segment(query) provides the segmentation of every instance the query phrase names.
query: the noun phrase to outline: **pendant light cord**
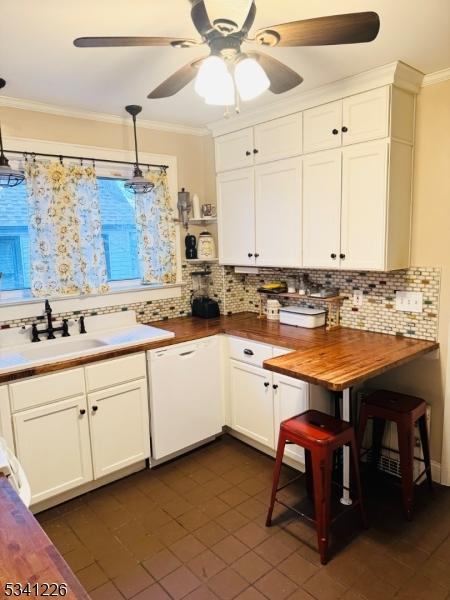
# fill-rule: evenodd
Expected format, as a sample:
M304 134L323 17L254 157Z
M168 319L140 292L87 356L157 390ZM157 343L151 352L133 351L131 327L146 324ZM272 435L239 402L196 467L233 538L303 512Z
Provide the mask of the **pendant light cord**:
M137 136L136 119L136 115L132 115L134 132L134 136L135 154L136 160L135 169L137 173L141 174L141 171L139 165L138 151Z

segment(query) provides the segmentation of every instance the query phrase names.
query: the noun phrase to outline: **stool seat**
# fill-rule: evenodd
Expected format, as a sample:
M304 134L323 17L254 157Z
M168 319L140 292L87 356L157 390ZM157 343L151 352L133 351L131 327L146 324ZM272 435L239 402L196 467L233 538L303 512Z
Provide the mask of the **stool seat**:
M308 411L284 421L280 425L280 429L287 435L288 439L290 434L299 438L303 438L310 443L314 444L335 444L338 437L352 429L351 425L348 423L316 410L308 410Z
M386 390L377 390L364 400L365 404L372 406L376 406L381 408L385 408L389 410L393 410L400 413L408 413L412 412L426 404L424 400L417 397Z
M366 525L365 515L362 503L358 455L354 430L350 424L318 411L314 410L309 410L298 415L285 420L280 425L270 504L266 520L266 527L271 525L274 503L278 502L299 516L306 516L293 507L286 504L277 498L277 493L288 484L278 487L282 462L286 443L293 443L305 449L306 483L308 496L314 500L315 512L314 522L317 528L318 544L322 564L327 563L328 553L329 532L331 523L331 485L333 465L333 455L334 451L346 445L351 447L353 463L353 470L357 491L357 498L352 507L359 506L364 525Z
M420 398L386 390L378 390L366 398L361 405L360 418L358 433L358 447L361 448L368 419L373 419L372 460L372 466L376 468L379 460L386 421L394 422L397 427L398 448L399 452L404 514L408 520L412 520L414 485L425 473L429 488L432 489L431 465L426 418L427 403ZM415 458L415 436L414 429L416 422L419 430L425 466L425 470L414 480L414 460L421 460Z

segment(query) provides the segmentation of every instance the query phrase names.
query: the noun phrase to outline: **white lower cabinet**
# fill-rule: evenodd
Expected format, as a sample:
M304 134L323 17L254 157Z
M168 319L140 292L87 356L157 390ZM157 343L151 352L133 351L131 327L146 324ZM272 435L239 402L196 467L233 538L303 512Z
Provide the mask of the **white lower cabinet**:
M85 396L79 396L20 412L13 415L16 452L30 483L32 495L32 504L46 499L91 481L93 477L89 433L89 426Z
M230 382L231 424L232 429L270 448L274 448L274 422L272 384L272 377L270 373L262 368L237 361L230 360Z
M284 420L290 418L303 412L309 408L309 386L306 382L289 377L281 375L274 374L273 378L274 400L274 422L275 448L277 448L280 423ZM287 444L285 448L285 455L303 464L304 464L304 450L293 444Z
M88 399L94 478L97 479L147 458L150 453L149 425L146 378L135 381L89 394Z

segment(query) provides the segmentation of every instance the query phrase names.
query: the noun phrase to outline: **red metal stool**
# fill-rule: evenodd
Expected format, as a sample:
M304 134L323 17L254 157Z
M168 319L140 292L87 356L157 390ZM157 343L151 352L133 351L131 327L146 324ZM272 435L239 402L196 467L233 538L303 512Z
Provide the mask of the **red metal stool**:
M326 564L328 552L329 534L331 522L331 490L333 459L333 452L344 445L351 444L353 465L358 499L353 502L353 507L359 505L363 522L366 526L366 520L362 502L361 487L359 473L359 459L354 431L350 424L313 409L281 422L273 480L271 499L266 521L266 527L271 525L274 503L278 502L301 517L307 516L277 499L277 492L283 488L278 488L280 473L286 443L293 443L305 449L307 478L307 485L314 498L315 512L315 520L317 530L319 551L322 564Z
M372 465L376 467L380 455L384 430L386 421L396 422L397 427L403 502L404 511L407 519L411 521L413 506L414 484L426 473L429 488L432 489L431 467L426 417L426 404L424 400L419 398L385 390L380 390L375 392L362 402L361 407L358 434L358 447L361 448L368 418L373 418ZM413 467L415 442L414 425L418 423L424 459L416 459L425 463L425 469L415 480Z

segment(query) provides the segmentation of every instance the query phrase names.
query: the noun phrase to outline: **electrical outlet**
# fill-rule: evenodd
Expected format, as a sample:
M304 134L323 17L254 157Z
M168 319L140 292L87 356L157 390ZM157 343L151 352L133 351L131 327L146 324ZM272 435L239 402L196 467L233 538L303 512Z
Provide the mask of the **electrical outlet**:
M353 290L353 306L357 307L361 307L363 303L363 291L361 290Z
M397 311L403 311L408 312L421 313L423 309L423 292L418 292L396 291L395 307Z

